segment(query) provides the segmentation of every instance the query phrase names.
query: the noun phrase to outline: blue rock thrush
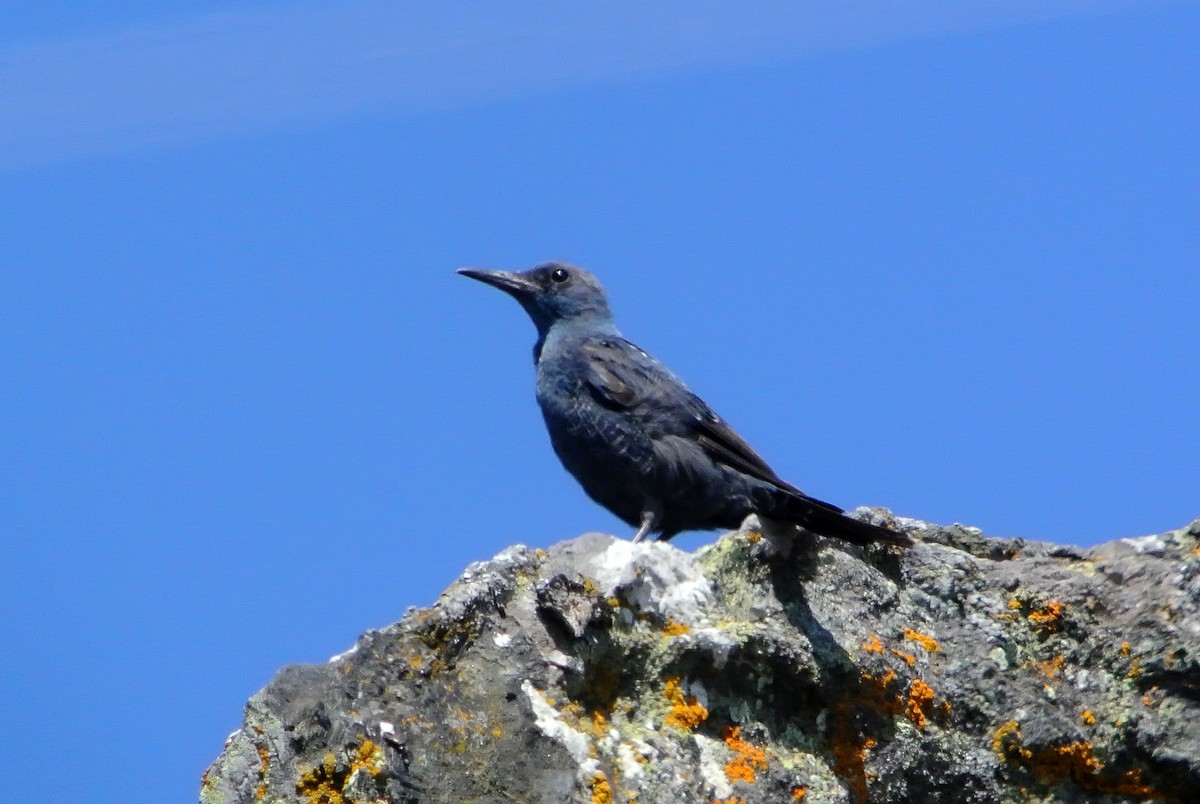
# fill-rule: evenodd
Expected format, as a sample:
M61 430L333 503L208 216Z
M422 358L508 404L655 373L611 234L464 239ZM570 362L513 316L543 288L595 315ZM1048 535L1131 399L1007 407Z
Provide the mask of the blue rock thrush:
M746 442L665 366L622 336L615 326L605 291L593 275L577 267L557 262L540 265L523 273L462 268L459 273L505 291L520 303L538 328L534 356L537 369L536 394L556 455L592 499L637 529L634 542L656 532L663 541L684 530L736 529L748 514L757 514L765 526L797 525L816 533L862 544L879 541L897 545L913 544L902 534L849 517L840 508L808 496L779 477Z

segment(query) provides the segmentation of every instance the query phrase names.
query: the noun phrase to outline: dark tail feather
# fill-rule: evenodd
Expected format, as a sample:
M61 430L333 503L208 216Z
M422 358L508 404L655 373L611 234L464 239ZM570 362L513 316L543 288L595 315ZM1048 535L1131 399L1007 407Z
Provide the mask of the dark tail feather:
M773 500L775 504L772 511L765 513L769 517L802 526L806 529L823 536L839 538L852 543L862 545L879 542L906 547L913 546L913 540L902 533L855 519L845 514L843 510L832 505L806 496L788 493L779 495Z

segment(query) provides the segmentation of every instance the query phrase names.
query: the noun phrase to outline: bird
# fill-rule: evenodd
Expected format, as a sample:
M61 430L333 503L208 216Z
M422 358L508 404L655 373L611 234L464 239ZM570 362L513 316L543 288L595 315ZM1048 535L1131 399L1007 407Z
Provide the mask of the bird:
M536 369L536 397L556 456L591 499L637 530L632 540L639 543L653 533L663 542L684 531L738 528L751 513L776 531L782 525L862 545L877 542L909 547L913 541L899 532L850 517L841 508L808 495L776 474L757 452L666 366L623 336L616 326L606 291L592 273L566 262L547 262L522 272L463 267L457 273L506 292L524 308L538 330L533 352Z

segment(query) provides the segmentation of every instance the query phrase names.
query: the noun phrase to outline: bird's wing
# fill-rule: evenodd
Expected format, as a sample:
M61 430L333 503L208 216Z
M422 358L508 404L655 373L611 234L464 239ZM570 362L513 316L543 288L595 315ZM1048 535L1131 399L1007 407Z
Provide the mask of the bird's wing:
M662 434L688 437L696 441L712 459L760 480L799 494L800 490L778 477L755 450L681 381L664 366L635 345L621 338L606 338L586 341L580 351L586 359L586 383L590 392L599 403L613 410L629 410L644 406L655 408L660 416L669 411L675 413L675 426Z
M603 406L613 410L626 410L636 405L645 394L645 389L654 383L645 370L652 359L624 340L606 338L585 341L579 349L585 364L585 382L592 396ZM634 354L629 354L628 348L622 348L623 344L633 348ZM633 357L642 358L636 361Z
M723 420L705 406L707 415L698 416L696 425L698 442L705 451L718 462L726 464L748 475L797 493L801 493L798 489L780 478L751 446Z

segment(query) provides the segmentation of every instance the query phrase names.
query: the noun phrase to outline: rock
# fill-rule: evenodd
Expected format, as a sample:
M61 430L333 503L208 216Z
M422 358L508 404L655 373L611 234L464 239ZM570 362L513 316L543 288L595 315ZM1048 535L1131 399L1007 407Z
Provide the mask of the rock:
M1178 531L1083 550L1016 539L989 539L973 529L898 520L919 542L913 549L855 547L806 535L786 556L753 531L734 532L691 555L662 542L636 544L592 533L543 551L517 546L467 569L431 608L413 610L392 627L365 634L352 650L324 665L286 668L248 702L244 723L202 778L201 804L423 802L818 802L1195 801L1200 784L1200 522Z

